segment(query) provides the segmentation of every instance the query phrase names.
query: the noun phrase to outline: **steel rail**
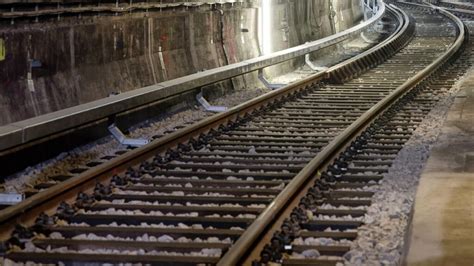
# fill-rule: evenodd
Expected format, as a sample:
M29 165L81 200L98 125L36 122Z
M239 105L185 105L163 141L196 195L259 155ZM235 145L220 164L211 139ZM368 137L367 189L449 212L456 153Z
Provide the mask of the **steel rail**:
M184 129L170 134L152 142L149 145L133 150L126 154L113 159L103 164L88 170L77 176L73 177L31 197L14 206L5 209L0 211L0 224L4 223L21 214L67 191L99 176L107 173L117 168L149 153L154 152L158 149L164 149L174 144L188 139L202 132L207 131L217 124L221 124L247 112L251 111L272 101L284 97L289 94L295 93L322 80L325 76L325 73L318 73L291 85L281 89L260 96L230 109L226 112L215 115L200 122Z
M457 15L463 16L474 17L474 10L468 9L452 8L440 6L437 7L448 11L454 14L459 14Z
M474 5L472 4L460 2L444 1L439 1L440 7L445 7L453 9L461 9L461 10L465 9L473 11L474 9Z
M432 7L438 9L445 10L453 14L458 14L462 16L465 16L474 17L474 10L470 9L465 9L448 7L444 6L438 6L427 2L423 2L423 4L406 2L403 2L403 4L408 5L415 6L421 8L428 8Z
M281 96L276 95L278 96L275 98L280 99L278 98L281 97L280 98L283 97L280 93L280 95ZM264 104L266 102L264 101L262 102L260 102L260 104ZM181 142L184 137L181 138L177 140L177 141L181 140ZM301 84L301 85L303 88L305 84ZM209 127L205 127L203 128L204 130ZM211 126L213 125L209 126L210 127L213 127ZM242 111L245 112L245 111L246 110ZM233 117L229 118L232 119L232 118ZM235 117L237 116L232 116ZM131 160L133 159L128 159ZM226 120L228 120L227 118Z
M248 228L217 264L221 266L228 265L237 265L255 244L255 242L258 238L281 211L284 210L288 203L300 190L308 180L316 175L318 170L327 162L333 158L348 142L369 123L408 91L426 78L434 72L440 67L460 49L464 41L465 35L464 26L460 20L455 16L446 11L439 11L455 22L459 30L459 34L454 44L436 60L400 86L388 96L367 111L332 141L306 166L300 171L277 197ZM409 18L406 13L397 8L400 11L404 13L405 20Z
M46 138L76 128L80 127L145 106L189 92L201 87L255 71L294 59L330 46L337 44L357 35L380 20L385 13L386 7L382 1L378 0L380 8L376 15L364 22L342 32L308 43L260 57L182 77L98 100L21 121L5 125L0 127L0 151L7 153L8 149L24 145L30 142Z
M293 94L324 79L326 75L325 71L306 78L300 81L279 90L273 91L230 109L226 112L211 117L189 127L154 141L148 145L134 150L126 154L113 159L103 164L88 170L78 175L49 188L45 191L36 194L17 205L10 207L0 211L0 224L6 223L19 217L26 212L48 201L53 198L60 196L66 192L72 190L89 182L98 179L102 176L111 176L110 171L125 170L127 164L132 165L138 158L149 157L160 152L164 152L168 148L197 136L202 132L206 132L215 127L246 113L248 113L271 102Z
M395 36L392 37L385 40L376 46L364 52L334 66L326 70L328 74L333 81L340 82L342 76L348 77L347 73L340 73L343 72L360 73L362 70L358 62L367 62L372 65L379 64L381 63L381 60L385 60L385 56L376 56L380 53L390 53L386 50L390 49L393 50L399 49L403 46L403 42L408 41L400 38L408 29L409 23L401 23L404 21L408 21L406 16L404 16L404 13L394 6L390 6L392 7L387 9L394 13L398 18L400 22L395 32ZM360 60L365 58L369 56L369 60ZM363 65L362 68L367 66ZM412 36L410 34L406 36Z
M208 126L203 125L202 130L207 130L205 129L213 126L211 125L206 125ZM232 116L229 118L224 118L224 120L229 120L233 118L237 117L238 113L237 115ZM281 95L277 96L276 97L275 99L280 99L285 96ZM177 139L177 141L181 141L185 138L183 137L179 139ZM263 105L266 102L264 101L262 102L258 103ZM133 159L128 158L127 160L136 160L136 157L135 159L131 158ZM354 135L358 133L358 131L357 131L351 135ZM304 87L304 84L300 85L303 87ZM247 110L243 110L244 113ZM438 61L437 59L435 62ZM377 116L377 114L374 115ZM193 132L192 132L193 134L195 133ZM172 144L171 142L170 146ZM460 33L461 35L461 30ZM381 112L384 110L380 111ZM218 122L214 123L215 124ZM396 98L395 100L397 100Z

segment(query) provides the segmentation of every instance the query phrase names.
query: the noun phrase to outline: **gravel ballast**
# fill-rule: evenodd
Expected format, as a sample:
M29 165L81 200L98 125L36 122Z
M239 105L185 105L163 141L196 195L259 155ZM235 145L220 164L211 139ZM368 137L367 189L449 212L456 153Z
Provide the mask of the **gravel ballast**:
M393 164L377 188L373 197L373 204L367 209L367 213L364 219L365 224L358 229L358 238L352 243L351 250L344 256L346 265L401 265L404 253L407 247L408 232L411 221L413 207L419 180L431 151L440 133L449 110L458 94L463 78L462 76L457 82L436 105L414 132L409 140L398 154ZM464 76L474 75L474 69L470 69Z
M119 144L116 140L111 137L106 137L61 154L49 160L33 166L29 167L24 170L5 178L5 184L0 188L0 192L15 193L22 193L33 190L35 185L42 183L51 182L49 177L61 175L70 175L69 171L105 156L112 155L116 152L128 148ZM177 107L178 111L157 118L146 121L139 125L132 127L129 131L128 137L149 139L158 135L164 135L175 130L203 119L212 115L196 104L194 106L184 103ZM365 42L359 38L350 40L339 46L337 51L333 51L330 56L326 55L321 56L315 63L322 65L331 66L343 59L348 57L348 51L354 54L361 52L369 48L371 44ZM260 86L236 91L209 102L213 105L231 107L235 106L270 91L271 90ZM316 73L307 66L303 65L292 72L281 75L277 77L273 77L270 81L275 83L288 84L295 82ZM372 38L377 34L371 33Z
M22 193L32 189L36 184L48 181L51 176L71 174L68 172L74 168L108 155L112 155L117 151L126 149L127 147L120 144L116 140L109 136L101 139L94 142L61 154L50 160L28 168L23 171L9 177L5 180L4 191ZM131 129L128 137L151 139L152 136L159 135L165 135L167 132L176 130L177 127L182 127L203 119L213 114L208 112L201 107L196 105L170 115L164 118L159 118L147 121ZM250 89L236 91L211 102L211 104L232 107L268 92L269 90L265 88L254 88Z

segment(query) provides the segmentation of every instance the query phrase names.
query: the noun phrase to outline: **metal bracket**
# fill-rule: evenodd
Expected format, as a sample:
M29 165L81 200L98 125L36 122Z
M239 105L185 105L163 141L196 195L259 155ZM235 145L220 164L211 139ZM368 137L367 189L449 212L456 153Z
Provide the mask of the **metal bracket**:
M305 57L305 62L312 70L320 72L325 71L329 68L326 67L318 66L313 63L310 59L310 54L306 54Z
M285 86L287 86L287 84L277 84L268 82L264 76L263 70L261 69L259 70L258 71L258 77L259 79L265 86L266 87L273 90L275 89L279 89Z
M145 139L137 139L127 138L115 124L116 123L113 123L107 127L109 131L121 144L136 147L140 147L145 145L149 143L149 140Z
M14 205L19 203L25 199L23 198L25 198L23 194L11 193L0 193L0 205Z
M196 100L204 107L206 111L213 112L224 112L228 110L228 108L224 106L214 106L210 105L208 101L203 97L202 92L201 92L196 95Z
M364 32L361 32L360 37L361 35L361 37L364 41L364 42L372 44L377 43L376 41L371 40L365 36Z

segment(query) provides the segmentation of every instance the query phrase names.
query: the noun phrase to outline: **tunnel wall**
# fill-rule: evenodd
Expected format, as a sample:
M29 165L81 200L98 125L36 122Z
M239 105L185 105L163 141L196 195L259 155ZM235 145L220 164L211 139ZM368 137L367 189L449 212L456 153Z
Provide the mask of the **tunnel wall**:
M272 52L277 51L322 38L344 30L352 26L363 18L362 8L360 5L360 0L305 0L301 1L289 0L283 0L281 1L272 1L274 11L271 17L273 26L272 38L273 42ZM300 58L272 67L266 70L267 76L275 76L290 71L304 63L304 58ZM324 49L325 54L332 49ZM313 56L319 54L316 51Z
M212 8L198 8L185 11L137 13L120 16L94 16L78 18L65 18L60 21L41 21L37 23L18 23L14 25L2 24L0 31L0 43L5 51L0 60L0 125L6 124L102 98L114 93L124 92L163 81L255 57L260 55L258 35L258 8L257 1L254 5L243 7L223 5ZM351 26L360 19L362 13L357 0L332 1L326 0L272 0L275 4L275 18L280 24L274 49L284 49L329 35ZM255 75L251 74L222 84L238 89L247 86L259 85ZM296 64L286 64L280 71L289 71Z

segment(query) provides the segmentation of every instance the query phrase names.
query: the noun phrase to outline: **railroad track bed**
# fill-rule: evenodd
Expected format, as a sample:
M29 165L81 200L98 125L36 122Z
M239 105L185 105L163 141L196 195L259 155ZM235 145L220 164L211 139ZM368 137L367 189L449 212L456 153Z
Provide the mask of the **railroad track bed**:
M18 225L6 246L8 262L91 263L153 263L162 265L211 264L222 263L221 257L232 249L233 245L287 187L296 175L335 138L362 115L420 70L428 66L442 54L455 40L454 26L452 31L427 36L428 31L414 37L408 45L384 63L343 84L320 83L305 88L285 99L263 107L198 136L127 170L112 177L110 183L99 183L94 187L78 194L75 200L64 202L53 213L37 215L34 227L28 228ZM400 151L427 114L435 107L438 100L446 98L462 67L456 66L436 76L408 93L366 129L327 169L316 176L317 180L284 222L280 232L275 233L259 255L262 263L274 261L289 265L334 265L338 263L362 263L382 260L378 255L359 255L369 249L375 249L385 256L382 262L388 264L398 262L400 242L375 241L370 230L363 231L364 226L381 225L388 219L404 219L402 210L372 203L375 194L380 199L380 185ZM419 28L422 23L425 13L412 12ZM435 19L446 24L449 19L438 14ZM370 215L383 211L378 218ZM401 201L405 208L410 202ZM394 236L390 233L381 236Z
M81 173L88 169L101 164L130 151L132 147L121 145L111 137L107 137L66 153L61 154L49 161L28 168L5 178L4 183L0 188L0 192L25 193L27 198L57 183ZM188 103L182 103L174 107L177 111L171 111L170 114L160 116L130 129L127 135L131 138L145 138L154 140L210 117L212 114L197 106L192 106ZM368 49L386 38L394 29L394 25L388 23L394 19L387 15L384 26L378 26L385 31L380 34L371 29L364 36L375 43L367 43L361 38L349 39L336 48L330 47L330 57L324 56L318 59L318 63L323 63L328 67L334 65ZM237 91L211 102L211 104L230 107L235 106L250 99L255 98L269 91L269 89L263 88L248 89ZM301 78L315 73L306 66L292 73L275 78L272 82L281 83L289 83L294 82L296 78Z
M457 3L449 4L440 3L440 7L446 8L449 12L451 12L457 16L462 19L465 24L469 24L470 20L471 22L474 17L474 6L473 4L465 3L461 3L464 5L457 5Z
M9 192L24 193L28 197L35 194L45 187L48 187L55 184L59 181L78 174L89 168L99 165L113 158L130 151L133 147L122 145L116 141L113 137L109 136L71 151L61 154L51 160L29 168L5 178L3 190ZM161 116L129 130L128 138L139 138L156 139L180 129L212 115L212 114L197 106L190 106L186 103L182 103L172 107L177 109L177 112L172 111L167 115ZM237 92L225 96L215 101L210 104L232 106L265 93L269 90L262 88L255 88Z
M418 180L431 149L439 134L448 111L454 100L464 78L469 76L472 72L466 72L472 65L474 44L470 41L460 59L454 64L437 72L435 77L412 92L387 111L373 124L340 156L328 168L313 185L284 222L280 230L273 235L272 241L265 246L259 261L264 264L270 261L276 261L286 265L321 265L341 263L347 265L397 265L402 263ZM409 13L423 23L423 13L415 10ZM334 193L345 193L344 203L337 202ZM426 35L429 31L422 30L422 35ZM354 168L359 171L354 175Z
M274 256L273 260L282 260L284 265L294 265L331 262L335 264L339 262L351 265L370 265L380 263L388 265L397 264L401 262L414 199L418 180L422 167L429 155L430 148L436 139L447 112L454 99L459 88L455 86L451 90L437 88L431 89L425 88L413 97L419 112L410 111L410 105L406 105L379 120L380 124L369 129L371 137L361 140L361 144L353 155L350 151L340 163L343 169L335 169L322 173L321 181L315 183L310 195L303 199L299 209L294 210L294 216L299 215L304 222L299 221L300 231L294 234L294 239L286 245L296 248L281 257L275 251L275 247L269 245L262 255L263 262ZM459 67L433 82L443 81L443 86L449 87L450 83L454 83L460 70ZM286 227L295 228L290 218ZM334 256L327 256L329 248ZM281 241L282 237L278 235L274 236ZM442 101L438 105L435 97ZM355 168L360 172L353 174ZM313 201L316 194L320 197ZM424 102L421 106L416 102Z
M447 1L442 1L438 4L442 7L452 8L457 9L463 9L470 10L474 11L474 5L473 3L465 2Z

